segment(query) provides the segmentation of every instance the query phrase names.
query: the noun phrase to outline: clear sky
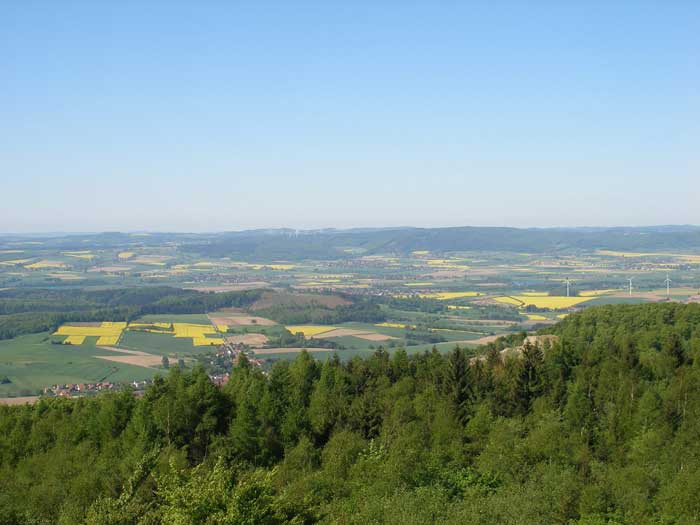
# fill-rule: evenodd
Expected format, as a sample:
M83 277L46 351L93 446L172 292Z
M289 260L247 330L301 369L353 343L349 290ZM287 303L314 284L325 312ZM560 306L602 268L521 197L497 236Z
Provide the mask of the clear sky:
M0 232L136 230L218 231L262 227L313 227L495 225L530 226L700 224L700 1L588 1L403 1L331 2L137 1L91 2L26 0L0 2Z

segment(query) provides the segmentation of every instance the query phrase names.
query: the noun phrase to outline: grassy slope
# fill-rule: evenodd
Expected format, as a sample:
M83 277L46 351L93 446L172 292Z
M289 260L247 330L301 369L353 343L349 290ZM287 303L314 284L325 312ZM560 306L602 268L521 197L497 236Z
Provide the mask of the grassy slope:
M159 322L170 323L172 322L181 323L203 324L212 325L206 314L158 314L154 315L145 315L136 322Z
M637 297L631 297L627 298L621 297L612 297L603 296L590 300L585 303L586 307L614 304L638 304L650 302L648 299Z
M127 331L123 334L118 347L133 350L138 350L159 355L168 355L177 354L178 356L182 355L206 352L210 352L212 349L206 346L196 347L192 345L192 340L188 338L177 338L168 334L160 334L145 332L131 331Z

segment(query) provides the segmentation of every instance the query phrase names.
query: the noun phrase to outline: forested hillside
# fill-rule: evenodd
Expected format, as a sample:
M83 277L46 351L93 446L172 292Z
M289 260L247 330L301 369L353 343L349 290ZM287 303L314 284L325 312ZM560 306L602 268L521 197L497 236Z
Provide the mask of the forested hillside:
M505 227L389 228L302 230L281 229L255 230L202 234L154 233L140 235L117 233L83 234L29 237L0 235L0 248L13 248L19 243L25 245L37 242L37 247L32 249L38 254L54 253L58 250L83 250L87 245L99 250L120 247L126 249L153 249L176 246L179 253L218 258L225 257L235 260L260 261L352 258L359 254L409 254L415 250L427 250L436 252L483 251L543 253L606 249L636 252L645 251L660 252L672 250L695 251L700 244L700 227L689 226L594 228L512 228Z
M181 250L207 256L240 258L244 260L269 259L318 259L346 257L358 250L365 254L408 254L415 250L446 251L492 251L548 253L552 252L603 249L633 251L694 250L700 243L700 227L567 229L529 229L494 227L453 227L449 228L408 228L353 230L332 230L297 232L286 230L232 232L184 243Z
M293 362L277 362L268 377L242 361L223 390L212 385L201 369L187 375L174 369L137 400L128 392L91 399L41 401L33 407L0 407L0 523L179 524L375 523L544 524L645 524L698 523L700 512L700 305L668 304L596 307L573 315L552 329L559 339L541 348L529 345L505 359L494 344L484 359L471 359L461 349L444 356L436 352L410 356L400 350L390 355L381 350L367 360L316 362L305 353Z

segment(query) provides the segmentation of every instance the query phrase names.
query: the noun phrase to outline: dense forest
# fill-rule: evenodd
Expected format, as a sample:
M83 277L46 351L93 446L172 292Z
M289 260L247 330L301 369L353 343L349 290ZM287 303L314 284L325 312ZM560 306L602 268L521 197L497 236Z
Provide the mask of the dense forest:
M281 324L315 324L332 325L350 321L372 323L378 323L386 320L386 315L380 308L379 304L370 299L359 297L352 297L353 304L328 307L318 303L302 304L290 304L273 306L268 308L255 310L256 314L269 318Z
M43 400L34 406L0 408L0 523L122 524L441 523L478 524L690 524L700 519L700 305L671 304L600 306L572 315L552 329L558 338L541 346L521 345L517 351L499 352L507 343L499 342L477 359L459 348L444 356L436 351L414 355L378 350L371 358L319 363L303 352L294 362L277 362L267 376L242 359L225 388L214 387L200 368L188 374L176 369L154 383L139 400L127 392L75 400Z

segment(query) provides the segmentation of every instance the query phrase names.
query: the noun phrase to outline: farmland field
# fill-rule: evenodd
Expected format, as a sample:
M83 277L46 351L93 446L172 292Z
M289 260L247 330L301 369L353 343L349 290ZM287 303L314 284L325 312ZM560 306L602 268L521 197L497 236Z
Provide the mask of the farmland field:
M119 348L137 350L160 355L175 355L182 356L207 351L206 347L197 347L193 345L192 339L186 338L176 338L171 335L132 331L126 331L119 344Z
M499 297L495 298L496 301L516 306L523 306L532 305L539 308L560 309L566 309L590 300L585 297L546 296L522 295L512 295L514 296Z
M168 314L166 315L145 315L138 318L136 321L146 323L154 323L158 322L167 323L188 323L206 325L212 325L206 314Z
M27 395L35 394L44 387L57 383L78 383L102 381L125 381L147 379L153 376L157 371L123 363L112 363L96 358L97 355L117 355L112 352L101 350L91 344L76 346L53 344L48 332L22 336L8 340L0 341L0 377L7 376L13 381L7 384L0 384L0 394Z
M251 253L224 237L201 238L166 234L116 234L111 241L91 236L34 240L0 239L0 313L0 377L9 380L0 386L0 395L15 394L62 381L106 377L133 380L152 376L159 371L158 358L184 359L186 366L231 366L230 358L214 357L223 348L253 351L267 369L278 359L291 359L304 348L315 349L313 355L322 360L336 353L342 359L371 353L380 347L392 352L401 347L410 353L431 350L448 351L457 344L471 348L488 343L497 336L536 330L560 321L573 311L608 304L700 300L700 254L692 249L604 249L597 246L550 250L543 245L530 249L471 248L453 239L439 246L424 240L401 248L405 232L390 240L391 233L353 233L335 248L327 240L315 245L312 237L267 246L268 237L255 238L260 250ZM47 319L28 332L22 320L35 311ZM49 316L63 311L59 323ZM352 245L353 235L365 240ZM304 249L290 247L297 241Z

